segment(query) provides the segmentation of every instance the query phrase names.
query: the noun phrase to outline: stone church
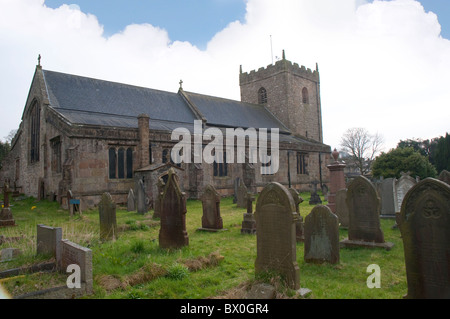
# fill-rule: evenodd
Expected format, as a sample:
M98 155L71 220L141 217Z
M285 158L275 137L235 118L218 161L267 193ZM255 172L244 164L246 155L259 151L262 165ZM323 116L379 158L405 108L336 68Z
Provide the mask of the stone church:
M329 173L326 166L331 160L331 148L323 142L319 72L286 60L283 51L283 58L274 64L247 73L239 72L241 101L237 101L184 91L181 84L177 93L162 91L46 70L39 63L36 68L18 131L11 144L11 152L4 161L0 181L8 180L11 186L21 193L41 199L57 200L63 207L67 207L67 194L70 189L74 197L81 199L82 209L98 205L102 193L109 192L117 203L125 203L129 190L144 184L149 206L153 201L157 180L171 167L175 167L183 189L189 198L199 198L202 190L207 184L213 184L222 196L233 195L237 178L251 191L257 193L268 183L274 181L293 187L300 191L310 190L312 181L318 181L322 185L328 183ZM228 128L279 129L279 167L278 172L263 174L265 163L247 161L252 137L246 136L246 162L228 161L224 151L222 163L178 163L172 160L171 150L179 140L171 140L171 134L176 128L183 127L194 133L194 121L201 121L202 129L217 128L224 132ZM209 142L204 140L203 147Z

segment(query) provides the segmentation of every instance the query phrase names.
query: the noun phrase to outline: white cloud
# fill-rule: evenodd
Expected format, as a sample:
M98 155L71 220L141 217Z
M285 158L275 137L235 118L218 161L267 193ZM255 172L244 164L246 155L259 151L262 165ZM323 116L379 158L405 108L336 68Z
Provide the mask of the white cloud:
M447 87L450 82L450 42L440 36L440 26L435 14L425 12L419 2L413 0L375 1L370 4L363 0L279 0L248 0L245 22L234 21L214 36L203 51L187 42L172 41L167 31L148 24L130 25L119 33L106 37L96 17L82 12L78 7L66 5L53 9L46 7L43 0L0 0L0 85L2 124L0 128L0 138L18 127L38 54L42 55L43 68L176 92L180 78L186 90L236 99L240 99L238 77L239 65L243 65L244 72L266 66L272 62L270 35L274 56L280 57L282 48L286 50L286 58L312 69L318 61L320 70L323 124L325 143L337 148L344 131L351 127L364 127L373 133L378 132L385 136L387 147L394 147L400 139L415 138L433 138L444 134L448 130L450 91Z

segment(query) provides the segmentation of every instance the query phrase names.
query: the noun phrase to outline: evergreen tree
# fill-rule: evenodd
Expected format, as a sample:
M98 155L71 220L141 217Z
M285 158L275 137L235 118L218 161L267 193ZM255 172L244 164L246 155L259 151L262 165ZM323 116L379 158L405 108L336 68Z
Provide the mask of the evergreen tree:
M437 139L437 144L434 151L433 158L434 164L438 172L441 172L442 170L446 170L450 171L450 136L447 132L445 136L446 137L441 137Z
M437 172L426 156L422 155L419 151L415 151L413 147L397 147L396 149L392 149L387 153L383 153L374 160L372 168L372 173L374 177L378 177L382 176L385 178L400 178L401 172L410 172L411 176L418 176L422 179L429 177L437 177Z

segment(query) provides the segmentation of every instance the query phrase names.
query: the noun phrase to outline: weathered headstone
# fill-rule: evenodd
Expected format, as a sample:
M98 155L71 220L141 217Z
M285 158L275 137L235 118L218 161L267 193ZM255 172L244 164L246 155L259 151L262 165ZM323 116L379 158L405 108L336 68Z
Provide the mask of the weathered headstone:
M130 188L127 198L127 212L136 211L136 200L133 189Z
M450 185L432 178L426 178L410 189L406 195L398 218L398 222L403 241L408 289L407 298L418 299L450 299Z
M161 214L159 240L159 247L168 249L175 248L180 248L189 244L189 238L186 229L186 197L185 193L181 191L179 184L178 178L173 168L170 168L168 172L168 179L164 188L161 200Z
M238 187L237 194L236 193L237 201L237 207L244 208L248 207L247 206L247 195L248 191L247 188L243 182L241 181Z
M441 181L442 181L448 184L449 186L450 184L450 172L446 170L443 170L439 175L438 179Z
M391 218L395 218L396 206L394 197L396 180L393 178L387 178L382 180L379 189L380 189L379 194L381 201L381 217Z
M395 212L400 212L403 200L407 192L417 183L415 179L410 176L409 177L409 173L403 173L402 171L401 175L402 175L396 183L395 186L394 198L395 204Z
M10 261L14 259L18 256L22 254L22 250L17 248L5 248L0 251L0 261L3 262Z
M305 234L304 257L305 262L316 263L321 263L326 262L334 264L339 263L340 258L339 247L339 226L338 217L332 213L330 208L328 206L318 205L305 217Z
M161 199L163 190L165 185L164 181L160 178L159 179L158 177L156 186L157 190L157 194L154 195L154 209L153 218L160 218L161 216Z
M368 179L362 176L358 176L348 186L346 202L349 210L349 219L348 238L340 242L342 246L382 247L389 251L392 247L394 243L384 242L384 235L381 229L380 220L380 200L375 188Z
M233 199L233 203L237 203L237 198L238 188L241 182L240 183L240 179L238 176L234 181L234 188Z
M322 204L322 201L318 193L317 192L317 186L319 183L318 181L314 181L310 184L312 184L313 188L311 192L311 196L310 199L309 204L312 205Z
M303 202L303 198L300 197L298 191L292 188L287 189L289 190L293 198L296 210L297 215L298 213L298 218L296 221L296 241L299 242L303 242L304 240L304 227L303 218L300 213L299 204Z
M253 201L255 201L255 197L252 193L247 193L246 200L246 204L247 212L243 214L243 219L241 231L241 234L256 234L256 222L255 217L253 213Z
M116 210L116 205L113 201L111 195L108 193L104 193L98 206L99 210L100 224L100 240L110 240L117 239L117 233Z
M203 211L202 222L202 228L199 228L199 230L212 231L218 231L223 229L223 221L220 215L220 202L221 198L220 195L212 185L207 185L204 190L201 198Z
M0 227L15 226L15 221L12 214L9 202L9 197L11 192L10 189L9 184L5 181L3 188L4 201L3 202L3 207L0 212Z
M93 275L92 254L92 250L74 243L64 238L61 243L61 271L64 273L69 265L78 265L80 268L80 280L82 284L85 284L86 293L91 294L93 291Z
M286 285L292 289L300 290L300 271L296 259L295 221L298 215L295 210L295 203L290 193L285 187L278 183L273 182L267 185L261 193L257 201L256 208L257 246L257 256L255 264L255 273L274 272L280 274L282 278L286 281Z
M58 265L60 264L61 255L62 227L52 227L46 226L42 224L37 224L37 254L49 254L55 258Z
M137 212L140 214L145 214L148 212L147 205L145 188L144 184L142 180L139 180L138 183L137 191L136 195L137 201Z
M339 222L341 228L347 229L349 224L349 214L348 207L346 202L347 194L347 189L342 189L338 191L337 192L335 197L336 211L335 213L338 217Z

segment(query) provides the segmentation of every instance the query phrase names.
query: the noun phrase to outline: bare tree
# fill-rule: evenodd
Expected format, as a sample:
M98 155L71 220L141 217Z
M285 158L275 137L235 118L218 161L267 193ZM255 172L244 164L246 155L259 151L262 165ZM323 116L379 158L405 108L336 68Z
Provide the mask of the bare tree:
M341 139L341 144L342 150L350 154L362 175L366 174L370 171L370 167L375 157L382 149L384 141L383 137L377 133L372 135L365 128L351 128L346 131Z
M14 129L10 131L8 135L4 137L5 141L10 144L11 144L12 141L16 134L18 130L16 129Z

